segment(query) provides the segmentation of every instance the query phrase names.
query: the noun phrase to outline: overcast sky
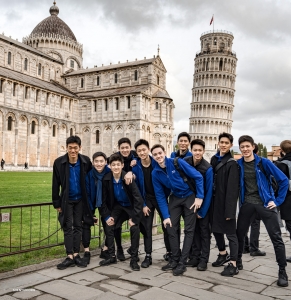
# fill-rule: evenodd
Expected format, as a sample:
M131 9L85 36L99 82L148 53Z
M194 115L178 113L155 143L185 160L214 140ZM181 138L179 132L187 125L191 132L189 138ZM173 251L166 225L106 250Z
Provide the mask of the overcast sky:
M195 53L200 50L200 34L213 28L209 24L213 13L215 22L215 29L231 31L234 35L233 49L237 54L238 59L233 127L232 132L236 145L239 135L250 134L259 142L264 143L270 149L272 144L278 144L284 139L291 139L291 50L290 46L291 34L291 2L287 0L218 0L104 0L60 0L56 3L60 10L59 17L69 25L78 40L84 46L84 67L121 62L152 57L157 51L158 43L160 47L160 55L167 69L167 90L176 104L175 115L175 134L189 129L190 104ZM49 9L53 1L41 0L0 0L0 31L15 39L29 35L36 25L49 15Z

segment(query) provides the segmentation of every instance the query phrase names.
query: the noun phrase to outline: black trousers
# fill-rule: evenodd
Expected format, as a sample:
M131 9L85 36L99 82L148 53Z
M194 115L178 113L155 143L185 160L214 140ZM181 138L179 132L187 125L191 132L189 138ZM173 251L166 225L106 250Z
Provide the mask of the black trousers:
M64 231L64 242L66 250L67 255L75 253L79 253L82 233L82 226L83 206L82 199L75 201L70 201L67 203L65 215L63 231Z
M196 214L194 213L194 209L190 209L194 202L196 196L192 195L185 198L179 198L173 195L170 195L169 200L169 209L172 226L173 227L167 226L167 228L172 255L172 259L179 262L185 263L187 259L190 252L193 240L194 233L196 220ZM183 213L184 221L184 237L183 248L180 252L180 243L179 233L180 220Z
M83 223L82 238L82 243L84 248L88 248L90 246L91 234L91 226L85 223ZM92 210L92 215L96 214L95 213L95 210Z
M259 248L259 244L260 226L260 221L261 221L259 217L256 212L253 217L253 221L251 222L250 237L249 239L248 237L248 233L246 234L245 239L245 243L244 247L247 248L249 248L250 252L254 252L258 250Z
M196 220L196 224L195 228L193 241L190 255L190 259L195 258L201 261L208 263L210 252L210 232L209 215L208 212L204 218L197 218Z
M230 253L229 253L231 262L232 261L237 261L238 255L238 239L236 234L226 234L226 236L229 242ZM225 244L224 235L223 233L217 233L213 232L218 248L219 251L223 251L226 250Z
M286 264L286 260L285 245L282 239L280 227L277 214L277 208L271 209L267 208L260 204L253 204L244 202L239 211L238 219L237 224L237 233L239 245L238 258L241 259L242 257L244 246L244 238L247 231L250 225L253 214L257 213L262 220L267 230L269 236L273 244L274 250L275 250L276 260L280 268L285 268Z
M123 216L126 215L128 221L131 217L132 219L133 211L132 207L124 207L116 203L112 210L111 215L114 219L116 224L118 224L122 225L122 223L118 221L122 215L123 220L124 220ZM131 248L132 252L132 258L137 258L138 254L139 243L140 233L139 224L135 224L135 225L130 227ZM106 223L106 231L107 243L108 251L111 257L115 256L115 249L114 238L115 226L108 226Z
M285 220L286 227L290 234L290 240L291 238L291 220Z

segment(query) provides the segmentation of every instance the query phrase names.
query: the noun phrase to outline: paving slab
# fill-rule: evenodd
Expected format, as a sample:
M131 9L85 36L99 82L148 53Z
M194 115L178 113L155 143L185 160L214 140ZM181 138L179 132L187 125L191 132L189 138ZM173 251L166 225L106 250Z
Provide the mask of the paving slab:
M16 300L18 299L8 295L3 295L5 296L0 296L0 300Z
M210 300L208 299L215 300L221 300L222 298L220 294L218 294L201 289L197 288L191 286L176 282L173 282L165 286L163 286L163 289L173 292L177 294L182 295L188 297L192 299L203 300ZM233 300L233 298L232 297L224 296L223 299L226 300Z
M149 269L144 269L138 272L133 272L126 275L120 277L120 279L138 283L145 285L156 287L160 287L169 283L171 281L163 278L154 277L164 272L151 268L152 269L148 268Z
M145 300L154 299L159 300L163 299L170 300L186 300L190 298L186 297L185 297L176 293L171 292L166 290L155 287L153 287L149 289L140 293L139 293L129 297L136 300Z
M55 280L50 282L36 286L35 288L44 292L58 296L65 299L72 300L86 300L101 294L104 293L101 291L90 287L84 286L74 283L63 280Z
M214 285L210 283L205 281L187 277L185 276L174 276L172 273L168 272L166 273L164 273L157 276L157 278L162 278L167 279L171 281L184 283L184 284L192 286L196 288L205 289L210 289ZM203 277L203 274L201 274L201 277Z
M53 295L47 294L43 294L43 295L36 297L36 299L34 300L62 300L61 298Z
M55 267L50 268L38 271L37 273L43 275L47 276L54 279L59 279L67 276L73 274L80 272L83 272L87 270L86 268L81 268L74 266L76 267L70 267L64 270L60 270Z
M254 261L259 264L263 266L268 266L268 267L276 269L278 271L279 268L277 262L276 262L274 258L274 260L270 260L270 258L266 257L265 258L261 257L257 257L252 261Z
M100 286L100 288L105 289L105 291L110 291L114 293L115 294L123 296L128 296L132 294L133 294L133 292L128 290L117 287L106 283L101 283Z
M270 267L263 265L265 266L260 266L252 270L252 272L253 272L266 275L274 277L278 276L278 269L277 269Z
M89 300L125 300L130 299L130 298L114 294L115 293L110 292L106 292L101 295L88 299Z
M103 267L99 267L92 270L97 273L106 275L112 278L119 278L119 277L127 274L130 272L125 271L125 270L110 266L101 266Z
M274 299L271 297L262 295L257 293L253 293L248 291L241 290L236 288L234 288L227 286L220 285L213 287L211 290L216 293L219 294L227 296L232 295L230 296L234 299L245 300L247 299L250 300L269 300Z
M42 293L36 290L30 289L26 289L28 290L24 290L19 292L14 293L12 296L19 299L24 299L24 300L33 298L42 294Z
M270 285L277 281L277 273L273 274L275 276L270 276L257 273L253 272L250 272L245 270L241 270L237 276L236 274L236 278L244 279L249 281L254 282L261 283L266 285Z
M109 280L105 283L111 284L109 285L113 285L120 288L128 290L133 292L137 292L141 290L139 286L139 285L134 284L127 282L119 280Z
M276 287L272 286L273 287L267 287L261 294L272 297L275 297L277 299L291 300L291 296L290 289L288 289L280 287Z
M0 295L2 295L10 293L14 291L16 291L16 289L20 289L33 286L37 284L39 284L51 280L51 278L47 276L36 273L31 273L23 275L22 275L6 279L0 281Z
M103 280L108 279L108 277L103 275L101 275L93 271L89 270L66 277L62 278L65 280L66 280L80 284L86 286L98 281L102 281Z

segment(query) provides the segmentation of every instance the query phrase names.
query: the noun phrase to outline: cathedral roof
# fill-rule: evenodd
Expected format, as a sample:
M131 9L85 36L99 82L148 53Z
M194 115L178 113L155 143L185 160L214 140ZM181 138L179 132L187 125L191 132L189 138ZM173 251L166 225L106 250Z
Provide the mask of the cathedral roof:
M30 36L37 35L57 35L65 37L77 42L75 35L66 23L58 17L59 12L59 8L55 5L56 3L55 1L54 4L50 9L50 14L52 15L48 17L39 23L33 30Z
M165 93L160 90L159 90L151 97L155 98L159 98L172 99L166 91Z

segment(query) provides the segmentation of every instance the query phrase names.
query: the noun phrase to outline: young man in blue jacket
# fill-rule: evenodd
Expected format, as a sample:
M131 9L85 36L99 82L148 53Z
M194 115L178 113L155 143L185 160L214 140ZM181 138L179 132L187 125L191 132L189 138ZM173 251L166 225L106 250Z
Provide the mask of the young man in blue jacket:
M265 225L270 238L273 244L279 269L277 285L284 287L288 286L288 277L285 270L286 264L286 260L285 245L282 239L280 227L277 214L277 207L283 203L287 192L289 183L287 178L272 162L267 159L259 157L253 153L254 147L254 141L252 137L245 135L239 138L238 143L243 157L238 162L240 169L240 207L237 224L237 233L239 245L237 267L243 270L242 259L242 255L244 247L244 237L250 225L252 216L256 213L260 216ZM278 195L275 197L270 180L272 175L276 179L278 186Z
M93 162L93 167L91 171L87 174L86 179L86 186L87 198L93 217L95 214L95 209L97 208L100 210L102 202L102 180L105 174L110 173L110 169L107 165L107 159L106 155L102 152L97 152L93 154L92 160ZM89 249L91 237L91 226L85 223L83 225L82 239L82 243L84 247L84 255L83 260L88 264L90 263L90 259L91 255ZM106 258L105 256L107 251L107 244L105 240L105 247L100 251L102 252L101 257ZM105 221L102 217L101 219L104 231L107 223ZM96 222L97 224L97 220L95 217Z
M207 268L207 264L209 259L210 251L210 229L209 208L212 200L213 180L213 171L212 167L203 157L205 150L205 142L200 139L196 139L191 142L191 148L192 156L186 157L183 159L198 171L200 172L203 177L204 185L204 200L202 205L200 209L198 210L195 228L194 237L190 254L190 258L186 265L188 266L197 267L197 271L205 271Z
M171 261L166 266L162 267L162 270L173 270L173 276L182 275L186 270L186 266L185 266L191 247L193 239L196 219L196 212L201 206L204 198L203 177L198 171L182 159L178 159L179 168L189 177L195 181L196 185L196 196L189 186L183 179L174 164L174 159L168 158L167 159L164 147L162 145L156 144L151 149L152 156L158 164L152 172L152 181L154 185L155 195L164 219L163 224L167 229L172 253ZM184 231L185 233L182 252L180 252L179 235L179 229L180 221L182 214L184 219ZM165 188L170 189L172 193L169 198L169 204L168 204L165 192Z
M155 195L152 179L152 170L156 167L157 163L149 154L150 150L148 141L141 139L136 142L134 146L137 154L139 158L136 164L132 169L132 171L135 176L135 180L138 187L142 196L144 201L143 208L143 213L144 215L140 225L142 233L144 237L144 248L146 255L144 260L141 265L141 267L145 268L149 267L152 263L152 259L151 255L152 251L152 229L154 213L156 209L163 222L163 217L158 205ZM163 225L162 227L164 234L164 240L167 252L170 253L171 251L167 231ZM165 191L167 195L171 194L169 189L168 191Z
M178 150L174 152L172 152L170 157L173 158L177 157L182 158L190 156L192 156L191 150L190 152L189 149L191 138L191 136L186 132L181 132L178 136L177 143L178 146Z

